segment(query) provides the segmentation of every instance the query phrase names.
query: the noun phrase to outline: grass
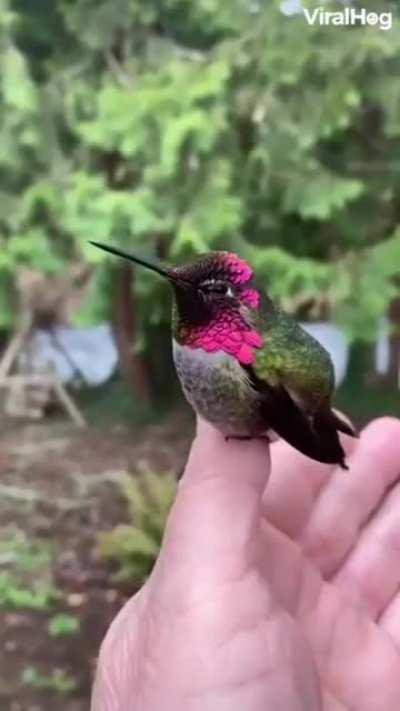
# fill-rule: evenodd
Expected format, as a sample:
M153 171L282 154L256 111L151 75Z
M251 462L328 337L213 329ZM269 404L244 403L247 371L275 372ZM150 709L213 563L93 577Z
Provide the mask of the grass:
M65 695L73 692L76 688L76 682L65 670L57 668L53 669L50 673L43 673L33 666L28 666L23 671L21 679L23 685L39 690L49 691L53 691L61 695Z
M55 601L59 598L59 594L55 587L50 583L39 580L31 585L24 584L20 580L13 572L4 571L0 575L0 608L11 609L27 609L45 611L50 609Z
M48 567L53 557L53 550L51 545L46 542L39 539L33 541L28 539L24 532L16 528L3 532L3 538L0 537L0 562L2 566L13 566L18 570L22 572L36 571L44 567Z
M78 633L80 630L80 619L74 615L72 615L65 613L60 613L55 615L49 620L48 627L48 632L51 637L63 637L72 635Z
M52 608L53 604L59 597L59 593L52 583L51 564L55 552L50 544L39 539L29 540L24 532L18 529L4 530L0 542L0 562L3 569L0 573L0 607L6 609L26 609L46 611Z

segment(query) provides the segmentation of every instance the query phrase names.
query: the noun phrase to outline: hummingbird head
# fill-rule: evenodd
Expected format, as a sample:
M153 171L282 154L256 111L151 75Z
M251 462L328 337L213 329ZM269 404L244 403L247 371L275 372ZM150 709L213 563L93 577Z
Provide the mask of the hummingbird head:
M253 271L249 264L234 253L223 251L210 252L197 258L192 262L176 267L161 267L113 247L95 242L90 243L112 254L122 257L156 272L168 280L173 288L176 305L174 311L174 337L180 344L195 348L200 348L209 353L223 351L235 357L244 365L249 365L255 361L254 349L260 348L263 342L261 336L254 328L255 316L260 304L260 293L252 286Z

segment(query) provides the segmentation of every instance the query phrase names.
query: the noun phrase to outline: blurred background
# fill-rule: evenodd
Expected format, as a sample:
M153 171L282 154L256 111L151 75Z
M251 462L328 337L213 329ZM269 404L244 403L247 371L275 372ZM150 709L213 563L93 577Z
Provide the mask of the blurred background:
M251 262L263 287L321 340L333 355L338 387L336 402L360 426L379 415L400 415L400 32L397 2L362 2L368 10L393 12L393 28L308 26L298 0L13 0L0 1L0 709L13 711L86 710L99 641L120 605L145 579L157 553L165 520L193 431L193 416L181 397L171 362L169 327L171 301L167 286L157 276L111 258L88 244L89 239L109 242L152 259L178 264L210 249L232 249ZM345 2L307 3L340 10Z

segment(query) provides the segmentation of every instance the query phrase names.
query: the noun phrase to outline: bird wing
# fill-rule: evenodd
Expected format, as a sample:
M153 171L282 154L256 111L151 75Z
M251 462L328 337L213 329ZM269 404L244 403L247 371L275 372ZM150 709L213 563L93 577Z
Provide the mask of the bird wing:
M265 336L265 347L258 352L255 364L248 368L251 385L259 392L261 414L267 426L303 454L320 462L344 465L345 455L338 436L335 420L328 417L326 413L330 413L330 398L333 388L333 369L329 356L321 346L309 341L308 336L300 327L287 329L285 326L280 332L277 328Z
M287 314L279 314L279 318L270 325L266 323L263 330L264 340L264 347L257 352L256 361L254 365L254 371L259 378L273 385L279 384L285 387L294 401L299 403L306 412L312 412L318 409L319 404L324 402L329 403L334 389L334 374L332 361L327 351L316 339L305 331Z
M307 416L296 403L282 384L271 385L258 379L252 367L248 368L251 383L257 390L260 396L260 409L261 415L265 422L267 429L271 429L292 446L305 455L315 460L325 463L345 465L345 455L339 440L336 429L323 421L319 423L318 419Z

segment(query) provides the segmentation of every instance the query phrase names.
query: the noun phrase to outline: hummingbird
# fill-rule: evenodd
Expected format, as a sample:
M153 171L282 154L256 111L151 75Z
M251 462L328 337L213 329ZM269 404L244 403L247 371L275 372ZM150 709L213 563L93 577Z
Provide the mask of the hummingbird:
M282 438L304 455L314 460L348 469L338 432L357 437L351 422L331 405L335 385L333 364L327 350L288 314L278 307L256 283L252 267L237 254L226 251L211 251L189 263L177 266L163 266L152 263L113 246L91 241L92 245L156 272L170 283L173 290L172 329L173 361L185 396L196 412L220 430L226 438L247 439L266 436L270 439Z

